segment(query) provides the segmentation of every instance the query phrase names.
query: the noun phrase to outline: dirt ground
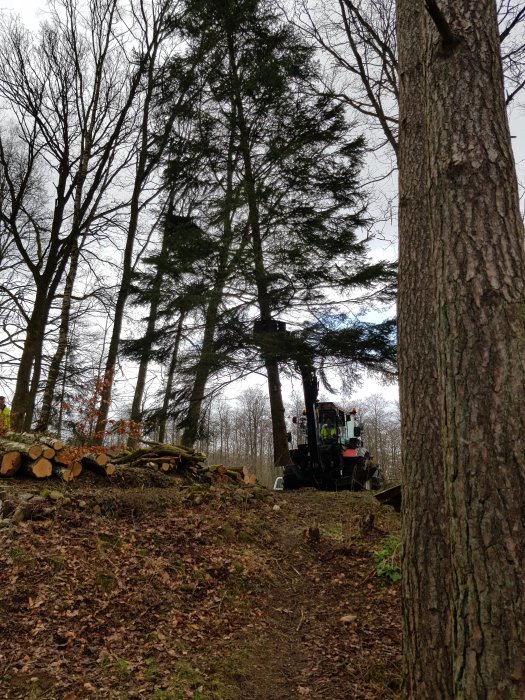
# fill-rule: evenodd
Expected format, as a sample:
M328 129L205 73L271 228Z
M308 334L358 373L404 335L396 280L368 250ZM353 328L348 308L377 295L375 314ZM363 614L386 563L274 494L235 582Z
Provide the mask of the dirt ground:
M181 485L125 488L83 482L67 488L55 482L39 495L42 486L31 481L0 483L0 500L10 516L0 520L0 698L76 700L103 698L169 700L232 700L250 698L257 700L367 700L400 697L400 630L399 585L378 573L373 553L383 549L386 539L397 536L398 517L390 508L381 508L370 494L330 493L308 490L286 493L222 486ZM13 522L13 507L38 495L33 519Z

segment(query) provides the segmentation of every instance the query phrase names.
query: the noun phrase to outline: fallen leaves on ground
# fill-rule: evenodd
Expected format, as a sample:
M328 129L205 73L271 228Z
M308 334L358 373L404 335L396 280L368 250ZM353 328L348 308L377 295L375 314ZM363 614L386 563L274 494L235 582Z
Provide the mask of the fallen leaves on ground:
M0 697L69 700L89 698L230 700L250 697L259 700L310 698L320 700L397 698L399 694L400 637L399 587L376 578L372 554L382 538L397 529L397 516L388 509L380 509L369 494L326 493L309 490L282 494L234 489L221 485L198 489L164 488L138 489L98 488L94 485L87 490L66 488L67 500L49 519L11 523L0 530L0 633L4 641L0 653ZM375 527L365 533L358 524L367 512L375 512Z

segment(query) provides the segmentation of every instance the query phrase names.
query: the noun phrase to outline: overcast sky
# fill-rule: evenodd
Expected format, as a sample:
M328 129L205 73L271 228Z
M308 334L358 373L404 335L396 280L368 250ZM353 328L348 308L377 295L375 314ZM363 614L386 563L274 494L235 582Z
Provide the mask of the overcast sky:
M0 8L3 10L11 10L21 15L25 23L29 25L36 25L38 22L38 12L46 5L40 0L0 0Z

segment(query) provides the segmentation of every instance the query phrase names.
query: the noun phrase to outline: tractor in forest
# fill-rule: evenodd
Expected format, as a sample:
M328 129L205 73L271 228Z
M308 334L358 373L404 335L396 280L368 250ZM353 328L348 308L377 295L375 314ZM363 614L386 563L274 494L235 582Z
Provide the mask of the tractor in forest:
M293 362L301 374L305 407L302 416L295 416L288 428L290 462L284 469L283 476L277 479L275 488L284 490L308 486L330 489L345 489L358 490L379 488L379 469L362 443L361 428L357 423L355 408L349 411L332 402L322 402L318 401L319 383L314 364L314 351L304 339L287 331L285 323L274 319L256 319L254 323L254 339L261 349L264 356L280 362Z
M292 418L288 433L291 463L284 468L283 479L283 489L292 489L304 486L313 486L318 488L359 490L368 489L376 490L380 486L378 466L363 444L361 427L357 422L357 409L346 410L334 403L318 401L319 384L315 369L311 366L301 367L305 406L303 414Z

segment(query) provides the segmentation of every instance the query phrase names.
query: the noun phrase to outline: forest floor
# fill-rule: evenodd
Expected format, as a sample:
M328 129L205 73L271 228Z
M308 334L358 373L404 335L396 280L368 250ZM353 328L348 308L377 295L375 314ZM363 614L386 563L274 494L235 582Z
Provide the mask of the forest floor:
M400 695L400 617L399 584L378 573L374 552L383 552L384 572L395 578L396 556L389 553L399 531L398 517L390 508L380 507L370 493L329 493L310 490L274 493L264 489L174 484L170 487L114 487L79 480L69 487L56 483L50 487L63 493L52 493L53 511L40 520L0 521L0 698L78 700L103 698L169 700L296 700L390 700ZM43 487L33 481L1 483L0 500L24 502Z

